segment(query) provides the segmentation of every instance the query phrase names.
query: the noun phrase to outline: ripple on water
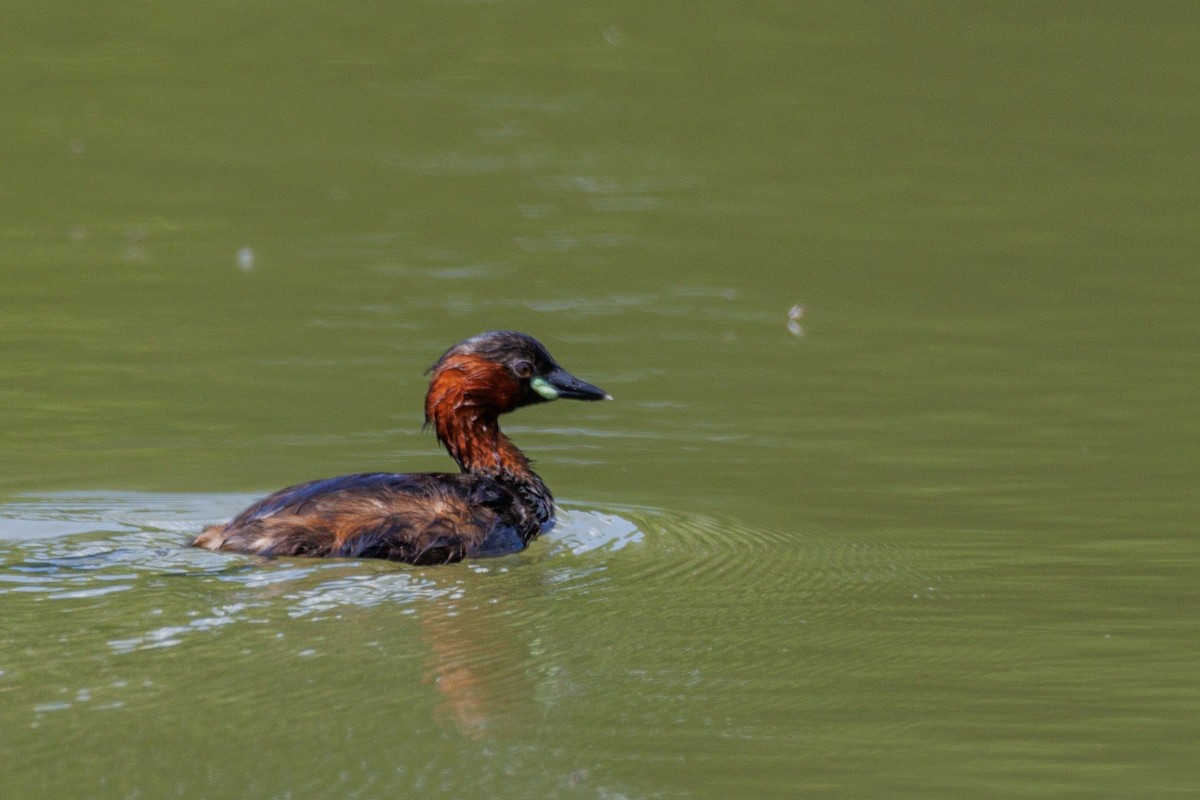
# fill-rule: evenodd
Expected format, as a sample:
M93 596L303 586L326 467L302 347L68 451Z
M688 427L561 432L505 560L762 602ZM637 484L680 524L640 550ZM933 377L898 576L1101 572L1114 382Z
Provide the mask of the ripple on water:
M503 585L503 598L552 594L595 600L641 592L661 601L664 611L695 614L699 587L718 599L730 624L748 624L740 615L762 614L764 598L772 598L783 620L798 624L841 613L877 595L908 593L928 583L905 565L902 550L875 541L835 539L820 532L765 529L705 515L672 513L645 507L565 508L555 529L521 554L436 568L419 568L373 561L266 560L183 547L190 535L209 522L226 517L252 499L241 495L191 495L125 493L69 494L40 496L0 505L0 594L22 594L51 601L87 599L114 604L114 613L121 614L120 596L153 583L153 592L131 592L136 595L169 593L175 602L157 627L110 641L115 651L176 646L190 635L245 621L263 622L275 617L321 619L349 609L389 605L405 608L429 599L463 609L497 601L497 587ZM518 603L512 613L533 619L563 610L560 604Z
M0 505L0 594L24 594L46 600L101 598L153 582L155 593L166 589L201 606L183 614L187 618L111 642L116 651L178 645L189 632L206 631L280 610L290 617L318 618L346 607L369 607L386 603L408 605L420 600L469 601L467 583L525 568L530 561L567 562L590 553L620 550L642 539L636 525L616 514L593 511L565 511L559 526L527 553L498 559L474 561L446 568L420 568L375 561L271 560L183 547L203 525L228 516L254 499L243 495L195 495L127 493L63 493L28 498ZM578 583L599 568L593 565L578 568L549 568L546 584ZM194 579L189 583L162 584L166 578Z
M572 511L572 518L603 519L609 531L625 526L633 533L629 539L610 544L607 549L613 552L632 542L641 544L636 559L624 565L635 580L667 586L693 581L727 582L757 593L784 593L794 596L829 596L867 593L898 580L910 582L917 577L907 564L909 542L830 534L821 530L790 530L753 526L730 519L692 513L684 514L639 507L610 507L610 514Z
M912 568L912 547L812 530L762 528L712 516L629 506L584 507L568 502L555 529L521 554L425 569L373 560L262 559L184 547L192 533L246 505L253 497L220 495L49 495L0 505L0 595L7 595L10 622L30 645L14 647L5 668L28 679L44 672L48 646L54 663L68 665L106 650L129 670L172 648L201 646L207 658L251 654L246 669L305 674L348 660L409 674L409 696L423 702L434 696L439 723L474 738L505 724L508 713L573 713L578 701L617 674L629 697L692 698L685 707L696 725L717 724L702 712L738 692L738 713L773 717L783 696L797 698L795 686L835 686L847 662L884 670L913 657L914 627L895 624L913 611L913 593L930 583ZM644 718L633 704L620 713L640 730L675 731L677 717ZM51 714L66 701L47 687L38 714ZM54 523L61 534L29 535L29 522ZM54 615L53 642L45 642L49 606L80 613ZM99 692L116 704L130 699L117 689Z
M555 567L563 577L553 590L582 596L589 602L558 605L553 613L573 617L600 640L631 648L611 659L633 665L628 675L631 692L698 697L711 695L715 705L737 685L743 712L777 714L780 696L796 697L796 686L826 686L838 682L846 670L889 670L910 662L942 633L932 620L943 595L931 591L947 578L924 573L919 532L791 530L752 526L726 518L631 507L605 509L638 533L637 546L563 561ZM674 652L676 657L657 669L640 649L649 641L655 650ZM575 674L586 674L592 667L586 655L574 663Z

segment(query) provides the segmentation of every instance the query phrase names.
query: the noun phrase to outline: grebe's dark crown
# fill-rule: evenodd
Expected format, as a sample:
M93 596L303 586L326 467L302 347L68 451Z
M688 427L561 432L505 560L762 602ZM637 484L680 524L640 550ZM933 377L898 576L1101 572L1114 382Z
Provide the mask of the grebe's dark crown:
M496 363L507 364L522 358L528 361L537 369L558 366L543 345L531 336L515 331L502 330L484 332L466 339L450 347L429 370L434 372L451 357L457 355L476 355Z

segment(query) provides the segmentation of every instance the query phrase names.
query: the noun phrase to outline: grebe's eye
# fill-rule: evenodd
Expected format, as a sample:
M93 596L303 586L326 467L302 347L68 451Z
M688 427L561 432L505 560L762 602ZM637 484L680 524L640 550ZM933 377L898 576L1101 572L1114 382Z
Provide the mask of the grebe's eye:
M512 370L519 378L526 379L530 377L533 373L533 365L529 362L524 360L520 360L512 363Z

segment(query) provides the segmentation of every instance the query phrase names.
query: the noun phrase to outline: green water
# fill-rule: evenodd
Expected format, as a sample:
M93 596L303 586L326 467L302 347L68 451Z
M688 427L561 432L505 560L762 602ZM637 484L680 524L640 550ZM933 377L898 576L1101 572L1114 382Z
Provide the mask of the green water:
M0 795L6 798L911 797L1191 798L1200 794L1200 636L1198 590L1200 187L1200 17L1192 4L560 4L539 2L30 6L7 10L0 34L0 613ZM421 417L424 370L451 342L493 327L536 334L568 369L614 394L613 404L558 403L514 413L505 429L532 457L565 509L558 527L521 555L430 570L373 562L258 561L180 547L201 527L288 483L353 471L448 469Z

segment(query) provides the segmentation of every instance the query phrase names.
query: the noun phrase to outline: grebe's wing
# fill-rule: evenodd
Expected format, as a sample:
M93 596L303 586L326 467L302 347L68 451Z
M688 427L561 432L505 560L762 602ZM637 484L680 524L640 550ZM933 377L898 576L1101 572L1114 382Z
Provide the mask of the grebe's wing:
M230 522L230 526L244 525L256 520L282 513L298 515L357 494L368 496L382 496L397 492L420 494L429 490L432 484L454 476L435 473L422 474L362 473L312 481L284 488L251 505Z

